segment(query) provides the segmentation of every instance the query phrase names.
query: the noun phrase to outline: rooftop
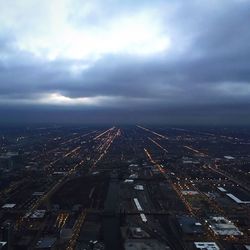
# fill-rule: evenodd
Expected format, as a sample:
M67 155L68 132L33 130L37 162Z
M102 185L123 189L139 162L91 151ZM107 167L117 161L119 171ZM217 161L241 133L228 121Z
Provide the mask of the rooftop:
M17 205L16 204L9 203L5 204L1 207L5 209L9 208L13 208Z
M156 240L150 239L130 239L126 241L125 240L124 249L127 250L142 250L140 249L147 250L165 250L170 249L169 247L162 243Z
M218 250L220 249L216 243L214 242L194 242L195 246L197 249L212 250Z
M227 235L231 235L236 236L243 235L243 233L230 221L223 217L211 217L209 221L210 225L209 226L213 231L216 235L227 236Z
M56 238L52 237L43 237L45 238L40 238L36 244L36 248L38 249L49 248L53 247L56 241Z
M188 234L202 234L203 232L203 228L201 223L193 217L187 216L183 216L178 219L178 221L180 226L183 233Z

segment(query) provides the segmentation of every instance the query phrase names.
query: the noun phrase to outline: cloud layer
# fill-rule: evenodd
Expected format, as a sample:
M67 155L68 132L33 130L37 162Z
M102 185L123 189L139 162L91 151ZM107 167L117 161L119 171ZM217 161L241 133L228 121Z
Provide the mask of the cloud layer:
M1 121L31 121L30 115L39 112L40 116L35 119L39 122L68 122L63 116L71 116L71 122L86 122L90 123L101 122L133 123L137 122L205 124L234 123L244 124L249 123L250 103L250 17L249 12L250 2L241 0L170 1L160 0L153 1L145 0L132 1L104 0L46 0L42 1L30 0L17 1L11 0L7 2L0 0L0 107ZM22 112L21 118L16 114Z

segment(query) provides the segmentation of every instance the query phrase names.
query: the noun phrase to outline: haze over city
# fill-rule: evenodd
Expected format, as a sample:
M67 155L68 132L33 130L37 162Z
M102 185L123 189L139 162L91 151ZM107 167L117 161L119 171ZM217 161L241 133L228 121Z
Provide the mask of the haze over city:
M140 123L156 124L227 125L249 125L250 99L250 76L249 72L250 56L249 1L239 0L169 1L157 0L153 1L143 0L132 1L102 0L49 0L37 1L31 0L15 1L5 1L1 0L0 5L0 118L1 124L30 123L84 123L88 124L103 123L131 124Z

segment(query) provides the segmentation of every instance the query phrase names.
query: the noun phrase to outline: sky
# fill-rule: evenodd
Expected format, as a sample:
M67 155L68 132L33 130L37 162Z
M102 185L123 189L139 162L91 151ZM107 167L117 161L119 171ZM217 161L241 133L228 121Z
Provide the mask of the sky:
M250 0L91 0L0 0L0 123L72 123L95 124L107 123L124 124L146 123L150 124L203 125L250 125Z

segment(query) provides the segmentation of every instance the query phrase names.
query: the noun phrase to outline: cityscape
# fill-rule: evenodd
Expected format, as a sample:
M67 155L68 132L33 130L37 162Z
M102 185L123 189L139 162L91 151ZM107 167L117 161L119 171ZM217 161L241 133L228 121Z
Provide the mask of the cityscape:
M37 0L0 0L0 250L250 250L250 0Z
M0 214L1 232L1 249L69 249L123 249L127 250L150 249L249 249L250 245L250 191L250 154L250 130L229 128L200 128L193 127L185 128L136 125L132 126L89 127L83 126L40 126L1 128L0 182L1 188L1 210Z

